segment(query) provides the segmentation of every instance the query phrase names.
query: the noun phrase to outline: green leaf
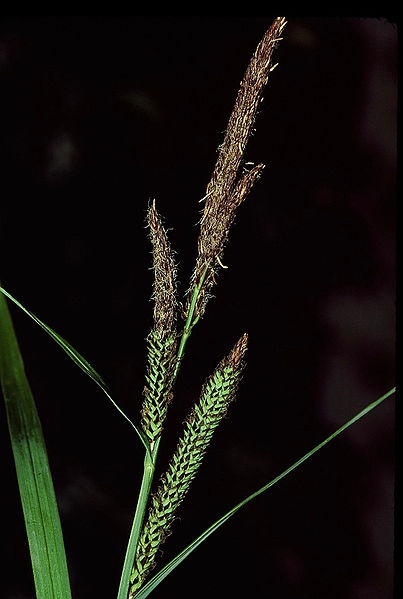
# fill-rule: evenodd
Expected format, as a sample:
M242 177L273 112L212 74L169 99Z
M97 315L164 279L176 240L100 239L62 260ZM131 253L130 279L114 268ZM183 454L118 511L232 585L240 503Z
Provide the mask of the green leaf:
M83 356L76 350L64 339L51 328L40 320L37 316L28 310L17 300L13 296L0 286L0 291L23 311L32 319L56 342L81 370L91 378L102 390L115 407L125 419L129 422L136 432L144 445L148 452L149 446L147 438L141 429L136 426L121 409L113 399L106 384L101 377Z
M29 384L24 371L24 367L5 298L0 293L0 376L6 408L9 429L28 539L37 599L70 599L71 594L61 525L41 425Z
M395 393L396 388L394 387L381 397L370 404L338 429L313 449L307 453L274 479L250 495L234 507L213 524L153 577L137 592L134 599L144 599L188 556L204 541L230 518L241 508L273 486L282 479L289 474L333 439L376 407L387 398Z

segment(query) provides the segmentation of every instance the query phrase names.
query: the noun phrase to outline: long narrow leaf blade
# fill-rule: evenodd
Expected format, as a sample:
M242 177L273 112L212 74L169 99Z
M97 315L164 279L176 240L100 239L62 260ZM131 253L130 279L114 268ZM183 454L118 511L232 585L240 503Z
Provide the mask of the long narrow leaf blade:
M31 557L37 599L70 599L71 594L62 532L58 510L42 429L30 387L24 371L24 367L5 298L0 293L0 375L17 475Z
M241 508L267 490L289 474L332 440L376 407L386 399L395 393L396 388L394 387L381 397L370 404L338 429L310 451L275 478L239 503L207 529L185 549L163 568L141 588L135 596L135 599L144 599L188 556L204 541L230 518Z
M0 286L0 292L8 298L35 322L56 342L81 370L91 378L102 390L115 407L120 413L131 425L135 430L148 451L148 442L145 435L129 418L121 409L114 400L111 395L106 384L101 377L86 359L65 340L50 327L40 320L37 316L27 309L9 293L5 289Z

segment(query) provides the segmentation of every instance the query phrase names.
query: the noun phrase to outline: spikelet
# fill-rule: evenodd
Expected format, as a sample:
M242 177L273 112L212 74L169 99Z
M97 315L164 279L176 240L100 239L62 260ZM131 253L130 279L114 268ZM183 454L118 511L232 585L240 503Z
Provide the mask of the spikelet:
M234 400L244 366L244 358L247 347L247 334L241 337L228 356L221 361L213 373L204 384L199 401L195 405L185 423L184 433L180 440L166 472L161 476L158 489L152 496L149 511L138 543L135 561L131 576L129 599L133 597L155 565L156 554L170 531L170 527L175 517L176 511L188 491L191 482L195 477L215 430L226 414L230 403Z
M173 373L176 361L176 355L177 339L175 334L163 339L160 338L157 332L153 329L147 337L147 344L148 358L146 378L146 383L143 393L143 401L141 413L142 419L142 427L152 447L161 434L164 421L166 416L168 405L172 398Z
M261 174L264 165L260 163L237 180L239 169L247 143L252 133L259 104L270 73L276 65L272 64L272 57L286 23L284 17L278 17L260 41L243 77L233 110L229 120L223 142L219 149L219 155L210 181L207 188L198 241L198 253L195 268L192 275L184 310L184 318L188 316L194 291L204 275L204 281L198 296L194 314L202 317L221 262L221 255L227 241L229 230L234 220L237 207L243 202L252 186Z
M168 405L172 398L173 375L176 358L177 340L176 327L175 329L177 304L176 295L176 271L166 233L156 209L155 200L149 208L147 216L153 251L154 289L154 322L153 327L147 338L147 349L148 359L147 364L146 383L143 393L144 398L141 412L143 429L150 443L151 450L161 434L163 423L165 419Z

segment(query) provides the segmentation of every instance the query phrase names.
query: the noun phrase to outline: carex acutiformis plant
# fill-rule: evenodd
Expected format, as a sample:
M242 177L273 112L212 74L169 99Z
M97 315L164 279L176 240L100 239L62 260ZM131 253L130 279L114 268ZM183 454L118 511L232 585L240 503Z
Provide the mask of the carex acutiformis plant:
M37 599L69 599L71 594L61 526L40 420L26 375L4 295L31 317L102 390L131 425L145 447L143 475L118 592L118 599L146 599L159 583L199 545L241 508L277 483L396 391L396 386L368 405L279 475L233 507L155 574L150 576L164 540L169 535L179 507L187 494L216 430L235 398L244 367L247 348L247 335L243 334L206 380L186 420L176 448L165 471L153 490L153 479L159 446L186 344L195 325L204 314L224 261L223 254L238 209L261 174L264 165L244 162L244 151L253 129L258 107L270 73L275 68L271 58L285 26L285 18L277 18L258 45L243 78L210 181L205 192L195 266L184 298L179 298L176 283L176 268L166 232L153 201L148 208L147 219L152 246L154 275L154 320L147 338L147 357L146 376L141 413L141 427L131 421L114 401L104 381L86 360L67 342L0 286L0 374L30 549Z
M172 399L174 383L183 357L185 346L193 327L204 314L220 268L224 268L222 257L237 210L262 172L264 165L258 164L248 169L242 166L245 148L254 128L256 114L270 73L276 66L272 61L272 55L279 41L286 22L284 18L276 18L258 45L243 77L218 155L217 161L207 188L201 218L196 261L188 289L182 302L177 299L176 269L168 239L153 201L149 208L147 218L153 250L154 286L154 321L152 329L147 338L148 360L142 412L142 426L149 443L151 460L154 465L160 439L169 404ZM129 599L134 598L153 568L161 545L169 534L179 506L186 495L218 426L226 414L235 397L244 367L247 347L247 335L243 334L228 355L222 359L202 387L200 396L186 419L183 432L168 466L148 500L148 513L142 516L142 525L139 529L130 579ZM178 311L183 319L184 325L177 326Z

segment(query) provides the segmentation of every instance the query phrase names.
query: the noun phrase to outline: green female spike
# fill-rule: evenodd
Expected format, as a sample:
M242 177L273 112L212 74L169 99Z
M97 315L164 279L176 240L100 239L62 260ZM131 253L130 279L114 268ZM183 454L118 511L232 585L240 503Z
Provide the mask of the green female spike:
M244 366L244 358L247 347L247 337L245 333L239 340L229 355L223 359L203 386L200 398L193 408L185 423L184 433L170 462L166 473L162 475L158 489L152 496L149 511L137 547L136 558L132 572L129 599L133 597L155 565L155 558L158 550L168 534L178 508L188 491L191 483L197 473L215 430L226 414L230 403L234 400Z

